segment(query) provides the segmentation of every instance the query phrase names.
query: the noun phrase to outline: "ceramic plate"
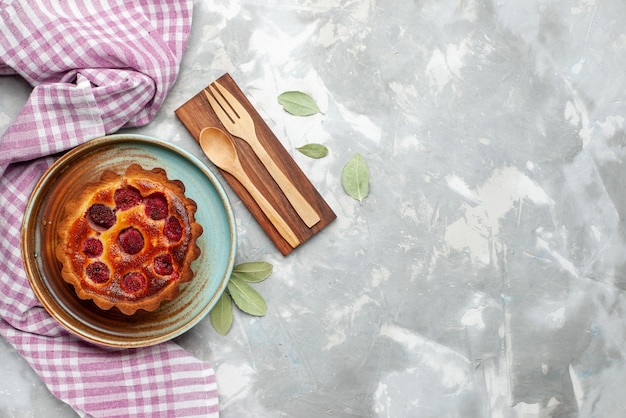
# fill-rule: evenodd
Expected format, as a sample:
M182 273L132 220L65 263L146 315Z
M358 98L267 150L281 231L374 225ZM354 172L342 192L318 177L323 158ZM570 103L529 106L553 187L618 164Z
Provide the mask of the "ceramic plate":
M32 288L44 307L56 320L73 333L93 343L114 347L140 347L156 344L176 337L188 330L206 316L224 290L233 267L236 244L234 217L231 206L222 186L203 163L187 152L165 141L138 135L110 135L90 141L68 152L52 165L37 184L26 209L22 234L22 251L26 269ZM201 255L192 265L195 275L192 281L181 286L181 293L175 300L163 303L155 312L138 311L135 315L127 316L114 309L107 311L99 309L93 302L81 300L76 296L72 287L64 282L61 275L61 266L54 254L58 243L56 226L60 220L65 204L79 194L86 183L97 181L103 171L110 169L120 173L133 161L146 169L157 167L165 168L169 179L180 179L186 186L186 195L197 202L196 220L205 230L197 242L201 249Z

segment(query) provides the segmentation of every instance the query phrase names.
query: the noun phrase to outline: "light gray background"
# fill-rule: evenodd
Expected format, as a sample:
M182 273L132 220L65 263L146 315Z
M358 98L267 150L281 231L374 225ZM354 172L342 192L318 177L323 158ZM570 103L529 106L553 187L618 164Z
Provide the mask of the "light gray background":
M154 122L132 132L157 136L183 146L209 163L172 112L223 72L230 73L337 214L338 220L287 258L281 256L228 186L238 222L238 261L267 261L275 266L271 278L256 286L269 304L266 318L254 318L238 312L229 336L218 336L207 319L177 341L216 368L223 417L292 417L351 416L374 417L434 417L619 416L625 412L626 278L624 224L625 131L626 3L616 0L507 1L495 0L195 0L193 27L179 79ZM72 410L55 399L8 343L1 339L0 416L72 416ZM366 160L371 173L370 196L361 204L346 195L341 187L341 167L358 151ZM0 78L0 133L6 129L29 95L30 87L16 77ZM275 100L285 90L300 90L313 95L325 114L302 119L286 114ZM311 160L294 149L309 142L324 143L331 151L325 159Z

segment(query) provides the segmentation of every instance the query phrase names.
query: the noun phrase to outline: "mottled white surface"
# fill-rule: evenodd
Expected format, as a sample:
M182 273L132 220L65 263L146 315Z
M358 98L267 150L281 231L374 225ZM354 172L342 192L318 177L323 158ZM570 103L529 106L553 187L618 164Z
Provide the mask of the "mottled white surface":
M237 314L229 336L218 336L207 319L177 341L216 367L223 417L318 417L322 416L435 417L621 416L625 413L626 355L626 195L623 184L626 173L626 3L618 0L505 1L497 0L196 0L192 33L178 81L153 124L132 131L157 136L182 145L207 161L172 111L221 74L229 71L339 217L320 234L286 258L281 256L229 188L239 226L238 262L262 260L274 264L274 275L256 287L270 305L265 318ZM71 410L53 398L31 370L7 343L1 340L0 416L72 416ZM362 205L345 194L340 183L342 165L357 151L365 157L371 172L370 195ZM30 88L20 79L0 77L0 133L5 130L26 99ZM325 113L304 119L288 115L277 105L276 96L287 89L311 93ZM309 142L324 143L331 151L325 159L311 160L294 149Z

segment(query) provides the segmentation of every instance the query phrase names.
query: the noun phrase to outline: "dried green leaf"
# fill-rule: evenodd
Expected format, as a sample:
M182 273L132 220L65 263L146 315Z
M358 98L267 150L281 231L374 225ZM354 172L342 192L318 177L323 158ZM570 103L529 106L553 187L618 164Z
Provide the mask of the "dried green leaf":
M321 112L316 102L308 94L298 91L288 91L278 95L278 102L283 106L284 110L293 115L298 116L309 116Z
M231 297L228 293L224 292L218 300L215 306L211 310L209 316L210 316L210 320L215 330L221 335L226 335L229 331L232 325L233 320L232 303Z
M266 262L247 262L236 265L233 269L232 274L240 278L245 281L254 283L263 281L270 276L273 270L273 266Z
M345 165L342 172L342 184L345 191L348 195L358 200L362 204L363 200L369 193L369 172L365 161L361 155L357 153Z
M231 276L228 285L228 289L233 300L239 309L251 315L258 316L264 316L267 308L266 303L262 296L259 293L243 280L236 276Z
M317 159L325 157L328 153L328 148L321 144L311 143L297 148L297 150L308 157Z

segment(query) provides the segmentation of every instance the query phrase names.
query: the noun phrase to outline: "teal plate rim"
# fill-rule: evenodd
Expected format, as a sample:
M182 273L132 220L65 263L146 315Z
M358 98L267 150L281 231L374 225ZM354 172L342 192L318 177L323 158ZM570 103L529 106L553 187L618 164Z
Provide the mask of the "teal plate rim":
M92 343L108 347L135 348L153 345L178 337L200 322L210 311L226 288L236 257L236 226L232 206L222 185L204 163L184 149L170 142L144 135L130 134L115 134L96 138L74 148L63 155L50 166L36 185L27 205L22 226L22 254L29 282L36 296L46 310L67 330ZM61 266L54 255L58 239L56 229L64 204L76 196L82 185L97 180L103 171L109 169L121 172L134 161L147 169L161 167L167 172L168 178L181 180L186 188L186 195L197 202L196 220L205 230L197 242L202 254L192 265L195 274L192 281L181 286L181 294L175 299L164 303L154 312L140 311L127 317L116 309L102 310L91 301L79 300L71 286L64 282L60 274Z

